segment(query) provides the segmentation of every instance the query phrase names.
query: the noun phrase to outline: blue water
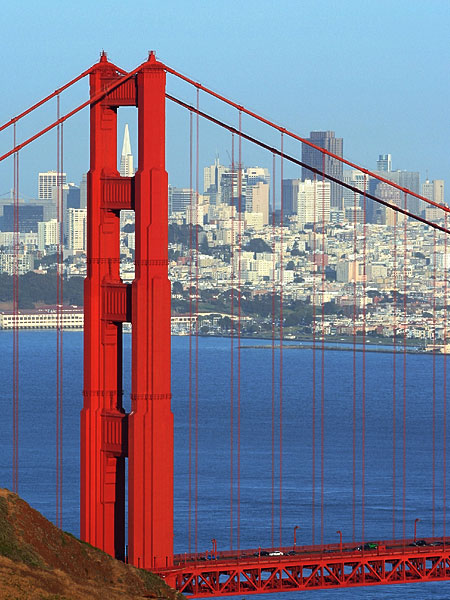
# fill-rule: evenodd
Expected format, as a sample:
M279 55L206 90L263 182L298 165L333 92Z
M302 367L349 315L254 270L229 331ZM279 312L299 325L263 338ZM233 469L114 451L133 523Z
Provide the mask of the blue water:
M200 425L198 436L198 512L197 549L201 551L211 548L211 538L218 539L218 549L228 549L230 542L230 339L199 338L198 412ZM53 520L55 516L55 363L56 333L51 331L20 332L20 451L19 492L31 505ZM270 349L241 349L241 452L240 547L251 548L272 546L272 354ZM282 545L293 544L293 526L298 525L297 544L312 543L312 350L291 349L283 352L282 490ZM329 351L325 353L323 408L324 543L337 543L340 529L345 541L352 541L353 353ZM365 509L365 540L392 538L393 402L392 354L366 354ZM412 537L414 518L419 518L418 537L432 536L432 407L433 357L408 354L406 388L406 457L405 512L406 537ZM82 332L68 332L64 334L64 492L63 529L79 535L79 412L82 405ZM188 551L189 447L189 337L172 337L172 386L175 423L175 552ZM0 332L0 412L0 487L11 487L12 416L11 411L12 332ZM450 599L450 584L429 584L302 593L305 598L419 598ZM436 357L436 471L435 534L442 535L443 463L443 357ZM396 466L397 496L396 537L403 536L402 481L403 358L397 355ZM321 527L320 495L321 491L321 352L316 353L316 519L315 542L320 543ZM356 540L361 538L362 354L358 353L356 391L357 437L356 512ZM279 351L275 355L277 396L275 410L275 545L279 544L279 422L278 380ZM125 400L130 397L130 335L124 335ZM237 408L238 388L234 387L234 442L237 438ZM195 548L195 520L191 518L191 550ZM237 512L237 487L233 493L234 517ZM233 468L236 483L237 453L234 447ZM234 518L233 543L236 547L237 522ZM238 350L234 347L236 373ZM245 339L244 344L256 343Z

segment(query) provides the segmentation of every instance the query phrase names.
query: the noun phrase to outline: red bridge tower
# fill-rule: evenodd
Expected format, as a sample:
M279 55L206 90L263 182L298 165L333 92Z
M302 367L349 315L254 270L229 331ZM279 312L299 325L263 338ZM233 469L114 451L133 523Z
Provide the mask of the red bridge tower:
M108 88L108 92L91 104L90 139L91 162L88 177L87 277L85 281L84 404L81 415L81 539L123 560L125 548L125 469L128 456L128 532L129 562L142 568L170 566L173 559L173 418L170 405L170 283L168 279L168 254L167 175L165 168L165 70L152 53L139 70L130 76L117 69L104 54L90 75L91 100ZM118 106L138 106L138 170L133 178L120 177L117 168L117 110ZM135 280L130 286L120 280L120 210L135 210L136 234L135 261ZM126 414L122 405L122 322L132 322L132 377L131 414Z

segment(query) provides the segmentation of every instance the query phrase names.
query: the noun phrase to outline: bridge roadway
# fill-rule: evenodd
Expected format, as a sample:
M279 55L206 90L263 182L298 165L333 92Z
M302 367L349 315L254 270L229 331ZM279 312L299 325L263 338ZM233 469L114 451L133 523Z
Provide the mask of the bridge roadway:
M195 555L181 554L175 556L174 567L155 570L170 585L189 597L209 597L242 594L251 594L281 592L417 582L450 580L450 537L413 540L395 540L360 544L356 543L334 544L319 546L302 546L277 548L219 552L214 550Z

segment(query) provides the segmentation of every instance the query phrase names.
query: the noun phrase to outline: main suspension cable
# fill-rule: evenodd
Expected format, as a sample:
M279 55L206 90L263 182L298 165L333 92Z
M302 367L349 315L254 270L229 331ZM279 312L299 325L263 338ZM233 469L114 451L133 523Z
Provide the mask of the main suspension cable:
M308 146L321 153L324 157L327 156L351 168L359 171L370 177L387 184L402 192L406 192L414 197L446 212L450 212L450 208L430 200L387 179L376 173L358 165L313 143L308 139L302 137L271 121L219 94L173 69L166 65L164 65L165 70L176 77L212 96L222 102L239 110L243 113L268 126ZM169 99L174 98L166 94Z
M358 188L329 174L302 161L263 142L258 139L243 132L239 132L236 128L202 111L198 111L195 107L167 93L166 98L181 106L198 114L207 120L231 132L241 136L242 138L255 144L271 153L284 158L290 162L326 178L328 181L333 182L362 196L364 192ZM366 191L365 196L379 204L392 209L414 220L427 225L445 233L450 233L448 229L410 212L405 208L398 206L394 203L390 203ZM411 190L406 190L406 193L411 194Z

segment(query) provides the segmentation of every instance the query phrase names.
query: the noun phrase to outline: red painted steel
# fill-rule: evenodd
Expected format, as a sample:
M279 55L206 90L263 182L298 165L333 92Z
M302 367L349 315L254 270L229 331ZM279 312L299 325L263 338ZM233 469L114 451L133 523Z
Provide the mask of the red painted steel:
M105 178L117 178L117 109L103 102L97 102L91 105L91 159L88 182L87 276L85 283L84 376L84 404L81 414L81 471L80 526L82 539L118 558L124 558L125 540L125 460L126 448L122 445L119 452L112 452L111 441L105 434L104 421L114 418L126 419L122 404L122 326L120 321L109 320L103 299L102 286L120 284L120 212L102 207ZM112 79L121 77L103 54L100 61L92 70L90 76L90 96L95 97Z
M168 279L167 242L167 176L165 169L165 68L151 55L137 73L133 85L103 56L91 72L91 168L88 175L88 270L85 286L85 346L84 405L81 415L81 535L84 540L119 558L124 558L125 542L125 456L129 457L129 500L128 505L129 563L145 568L171 565L173 549L173 419L170 407L170 283ZM133 103L138 107L139 169L131 182L122 180L117 171L117 106ZM131 288L120 281L120 208L134 208L136 216L136 276ZM122 406L122 322L130 320L132 325L132 412L127 416ZM105 89L112 90L101 98L101 92Z
M428 546L420 547L409 545L412 541L398 542L380 542L378 548L370 550L350 544L337 544L326 546L297 547L294 555L292 548L283 548L284 556L263 556L261 549L241 552L239 557L231 552L227 553L214 552L192 557L181 555L176 556L174 568L157 571L168 583L184 594L193 597L211 597L242 594L253 594L310 590L448 580L450 576L450 551L448 540L434 538Z
M165 162L165 69L152 55L136 76L138 113L138 145L139 167L135 177L136 240L135 257L136 272L132 293L132 411L129 417L129 562L146 569L172 563L173 549L173 416L171 410L170 366L171 354L170 325L170 302L171 290L168 275L168 186Z
M83 539L117 557L124 559L125 541L125 458L129 457L129 563L156 571L180 591L198 597L373 585L450 579L449 538L434 538L417 547L411 540L379 542L377 548L342 543L342 533L339 545L300 547L284 548L263 552L257 550L218 552L215 539L212 554L173 556L173 422L170 387L170 283L168 279L167 174L165 170L165 99L169 98L188 109L197 116L197 179L196 202L198 194L198 117L202 116L244 139L251 141L271 152L298 165L304 164L281 150L272 147L200 111L165 93L166 71L180 76L157 61L152 52L147 62L127 74L108 61L104 52L99 63L89 69L91 90L89 100L21 144L0 158L15 154L14 195L18 204L18 151L86 106L91 106L91 163L88 178L88 270L85 285L85 340L84 405L81 414L81 535ZM139 169L133 179L120 178L117 169L117 110L118 106L138 106ZM124 209L134 209L136 214L136 279L130 287L120 281L120 211ZM132 322L132 411L127 416L122 406L122 324L125 320ZM364 191L364 201L368 198L447 233L447 218L444 228L409 213L406 204L408 190L401 188L405 194L404 208L388 204ZM308 142L208 90L198 83L196 89L208 92L287 135ZM359 190L324 173L324 177L360 194ZM17 409L15 405L14 441L17 445ZM404 302L406 298L406 263L405 259ZM404 220L404 253L407 232ZM311 168L316 182L318 170ZM406 456L403 439L403 463Z

